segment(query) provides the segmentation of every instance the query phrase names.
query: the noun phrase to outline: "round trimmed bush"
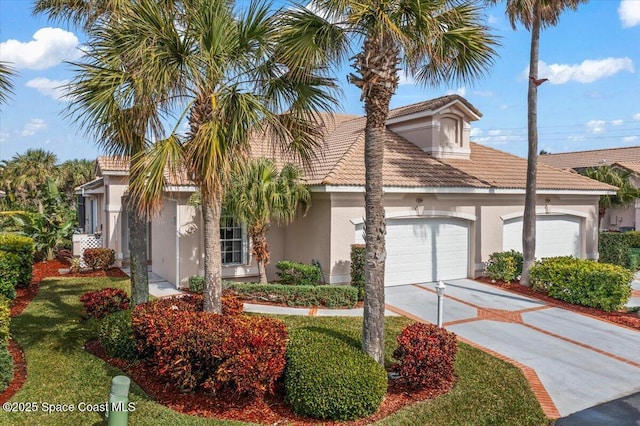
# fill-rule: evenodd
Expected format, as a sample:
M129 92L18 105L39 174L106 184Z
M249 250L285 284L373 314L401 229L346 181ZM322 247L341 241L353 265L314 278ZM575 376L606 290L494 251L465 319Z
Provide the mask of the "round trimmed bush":
M133 332L131 320L132 316L132 310L125 310L113 313L104 318L100 325L99 339L103 347L108 355L114 357L133 361L138 358L138 353L136 347L136 342L133 336Z
M13 362L13 358L8 349L7 343L3 342L0 342L0 392L4 391L8 387L11 382L13 378L14 366Z
M356 347L350 345L339 339L321 333L308 330L298 330L291 333L287 353L287 366L285 377L286 400L296 414L324 420L350 420L365 417L376 412L383 400L387 389L387 374L384 368Z

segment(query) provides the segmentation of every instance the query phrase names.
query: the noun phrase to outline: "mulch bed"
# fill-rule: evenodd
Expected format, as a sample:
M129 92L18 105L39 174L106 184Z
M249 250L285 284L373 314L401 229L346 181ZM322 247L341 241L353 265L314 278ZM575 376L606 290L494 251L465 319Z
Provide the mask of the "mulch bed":
M227 395L217 396L202 392L188 393L181 393L169 384L159 379L152 366L145 362L131 363L127 361L109 357L97 340L85 343L85 350L122 370L157 402L178 411L186 414L219 419L241 421L264 424L310 425L318 424L318 420L299 417L295 415L284 401L284 390L281 384L275 394L252 400L233 398ZM453 387L453 383L449 383L441 389L426 389L417 391L410 389L394 380L390 380L386 396L379 410L373 415L367 418L349 422L341 422L323 421L324 425L350 425L357 426L370 424L388 416L407 405L420 401L434 398L447 392Z
M516 281L509 283L498 281L493 282L490 278L483 277L478 279L479 281L516 293L541 300L551 305L592 316L602 320L608 321L635 329L640 330L640 318L637 313L622 311L607 312L599 309L576 305L550 297L543 292L534 290L531 287L523 286Z

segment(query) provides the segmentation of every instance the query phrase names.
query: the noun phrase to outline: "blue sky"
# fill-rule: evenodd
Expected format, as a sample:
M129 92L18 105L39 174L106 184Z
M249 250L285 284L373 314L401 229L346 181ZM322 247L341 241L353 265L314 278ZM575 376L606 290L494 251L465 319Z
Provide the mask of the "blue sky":
M539 148L552 152L559 152L640 145L640 0L592 0L576 12L568 11L562 16L558 26L544 30L541 35L539 76L550 79L538 89ZM32 1L24 0L0 0L0 60L14 63L19 75L14 81L14 93L7 105L0 106L0 160L8 159L31 148L41 148L54 152L61 161L76 158L94 158L100 154L96 144L63 114L68 105L59 87L73 77L64 61L78 60L84 36L78 29L31 14ZM501 6L486 9L486 21L501 38L502 46L498 48L499 55L487 76L472 85L431 88L416 86L404 77L392 103L393 108L451 93L460 93L483 113L483 117L472 125L472 140L521 156L526 156L526 120L527 76L530 36L525 29L512 30ZM346 75L351 69L347 66L336 76L344 87L343 112L363 114L358 90L346 84Z

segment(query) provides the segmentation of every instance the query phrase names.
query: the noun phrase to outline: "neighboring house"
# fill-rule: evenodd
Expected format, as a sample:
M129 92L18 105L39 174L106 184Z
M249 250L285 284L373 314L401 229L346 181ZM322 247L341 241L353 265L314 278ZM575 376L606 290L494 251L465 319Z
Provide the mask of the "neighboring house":
M512 249L521 250L522 222L526 175L526 160L470 141L470 123L480 118L481 113L462 97L452 95L392 110L389 117L383 170L387 227L386 286L478 276L483 272L483 264L493 252ZM350 280L350 246L363 241L365 168L364 163L364 117L336 115L324 123L325 139L311 170L305 171L305 178L312 195L312 206L307 214L285 227L273 226L268 235L272 260L267 270L270 279L276 279L274 264L283 259L308 263L315 259L320 263L325 283L344 283ZM614 194L612 187L576 174L541 165L538 172L537 256L573 255L583 258L597 259L597 205L600 194ZM151 258L153 271L179 286L187 286L188 277L203 272L202 225L200 213L187 202L195 188L186 183L174 182L168 186L163 211L151 224ZM79 188L85 191L88 231L102 225L104 245L114 248L119 259L126 259L125 223L120 202L125 191L126 161L101 157L98 161L98 178ZM245 228L226 217L221 225L223 277L254 280L258 271L251 257ZM251 155L272 157L281 165L287 156L274 150L266 140L254 140Z
M640 187L640 146L595 150L539 155L539 162L556 168L579 171L586 168L608 165L631 172L631 182L635 187ZM600 229L617 231L640 230L640 199L636 199L635 203L625 208L608 208L600 224Z

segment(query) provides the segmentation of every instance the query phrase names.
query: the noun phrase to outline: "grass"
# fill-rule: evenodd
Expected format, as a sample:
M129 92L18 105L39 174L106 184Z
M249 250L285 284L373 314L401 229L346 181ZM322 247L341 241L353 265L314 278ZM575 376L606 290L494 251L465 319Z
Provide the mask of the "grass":
M108 400L111 378L121 372L82 350L83 343L97 335L98 324L94 319L83 323L80 319L81 306L77 298L85 292L108 286L128 290L129 280L104 278L44 279L37 296L20 316L13 318L11 326L12 335L25 351L28 374L24 387L12 398L11 402L32 402L54 404L102 404ZM540 425L548 423L519 369L461 343L455 366L460 380L452 392L442 397L406 408L382 421L381 425L513 425ZM136 409L129 417L131 425L155 425L160 424L183 425L237 425L245 423L204 419L177 413L154 402L133 382L129 400L136 403ZM14 413L0 412L0 424L25 425L88 425L105 424L102 413L77 411L45 414L40 410L34 413ZM361 320L356 318L316 317L281 317L290 328L308 327L322 329L358 346L361 332ZM396 335L409 320L402 318L388 318L386 324L386 358L390 363Z

